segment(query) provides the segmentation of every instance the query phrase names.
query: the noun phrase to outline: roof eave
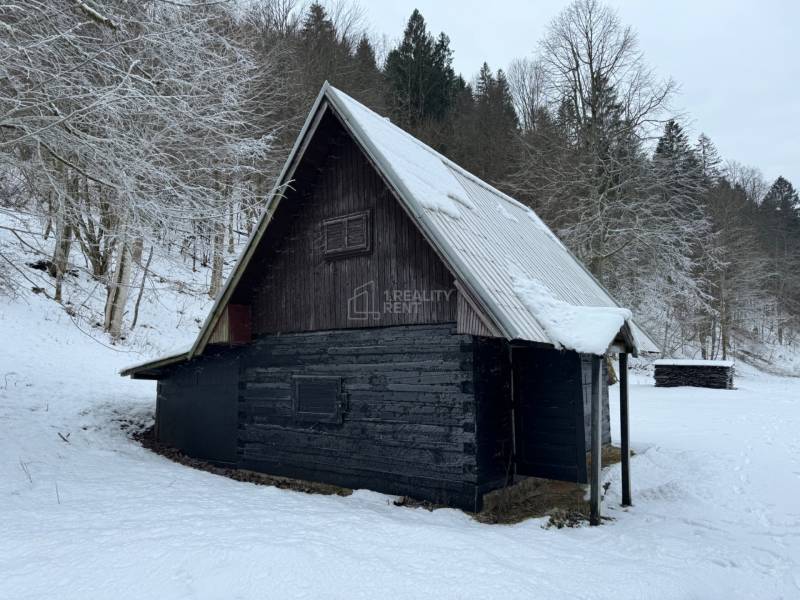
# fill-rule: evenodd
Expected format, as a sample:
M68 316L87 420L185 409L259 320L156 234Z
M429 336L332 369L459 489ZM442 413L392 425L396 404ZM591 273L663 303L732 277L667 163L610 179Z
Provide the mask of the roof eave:
M178 353L169 355L144 363L125 368L119 371L120 376L129 376L134 379L152 379L157 378L155 373L150 372L190 360L189 351Z

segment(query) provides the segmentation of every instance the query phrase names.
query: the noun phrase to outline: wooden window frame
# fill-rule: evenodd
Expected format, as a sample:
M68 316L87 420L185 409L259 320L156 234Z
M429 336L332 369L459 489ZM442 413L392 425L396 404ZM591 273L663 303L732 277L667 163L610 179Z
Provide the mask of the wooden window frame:
M342 390L342 377L338 376L308 375L292 375L292 402L293 414L295 421L309 423L326 423L341 424L343 420L343 415L346 405L346 396ZM302 383L308 381L329 381L336 384L336 397L333 402L333 411L329 412L310 412L301 410L300 395L300 387Z
M332 259L362 254L370 253L372 249L372 242L371 211L369 210L355 212L340 216L323 220L322 225L322 246L323 254L326 259ZM358 219L363 219L365 231L364 240L362 245L347 246L348 230L350 222ZM331 225L337 223L344 223L344 247L330 250L327 246L328 241L327 228Z

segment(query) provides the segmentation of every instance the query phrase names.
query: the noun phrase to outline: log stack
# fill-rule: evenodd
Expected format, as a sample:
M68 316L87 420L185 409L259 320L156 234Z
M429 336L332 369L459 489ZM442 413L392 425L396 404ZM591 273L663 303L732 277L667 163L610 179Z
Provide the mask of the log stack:
M734 364L732 361L712 360L680 360L664 359L655 361L655 387L666 387L687 386L724 389L733 389Z

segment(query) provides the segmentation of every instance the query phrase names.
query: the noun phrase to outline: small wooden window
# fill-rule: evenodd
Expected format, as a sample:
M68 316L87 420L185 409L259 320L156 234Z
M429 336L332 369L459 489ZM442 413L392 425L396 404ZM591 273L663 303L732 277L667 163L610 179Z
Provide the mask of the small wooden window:
M323 233L324 255L328 257L342 256L357 253L370 252L371 244L369 210L329 219L323 221Z
M341 423L344 404L344 396L342 392L341 378L328 376L293 376L293 407L296 420L309 422Z

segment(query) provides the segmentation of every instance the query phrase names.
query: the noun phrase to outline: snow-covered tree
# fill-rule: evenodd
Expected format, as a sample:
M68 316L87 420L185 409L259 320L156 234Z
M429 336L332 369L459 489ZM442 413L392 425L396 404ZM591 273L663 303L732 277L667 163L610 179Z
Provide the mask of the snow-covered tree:
M260 193L251 182L266 162L277 123L270 128L254 127L256 121L249 95L255 92L256 68L269 70L270 64L256 65L250 52L230 35L234 17L222 6L210 5L198 9L157 2L128 3L121 0L109 0L100 5L65 2L59 11L48 2L33 0L25 4L0 5L3 33L0 43L0 165L25 173L56 237L51 269L55 278L55 298L60 298L60 285L73 241L78 243L91 264L91 272L107 289L105 328L114 337L120 337L136 255L132 250L157 235L191 235L199 224L222 223L233 199L242 206ZM270 111L267 95L262 110Z

